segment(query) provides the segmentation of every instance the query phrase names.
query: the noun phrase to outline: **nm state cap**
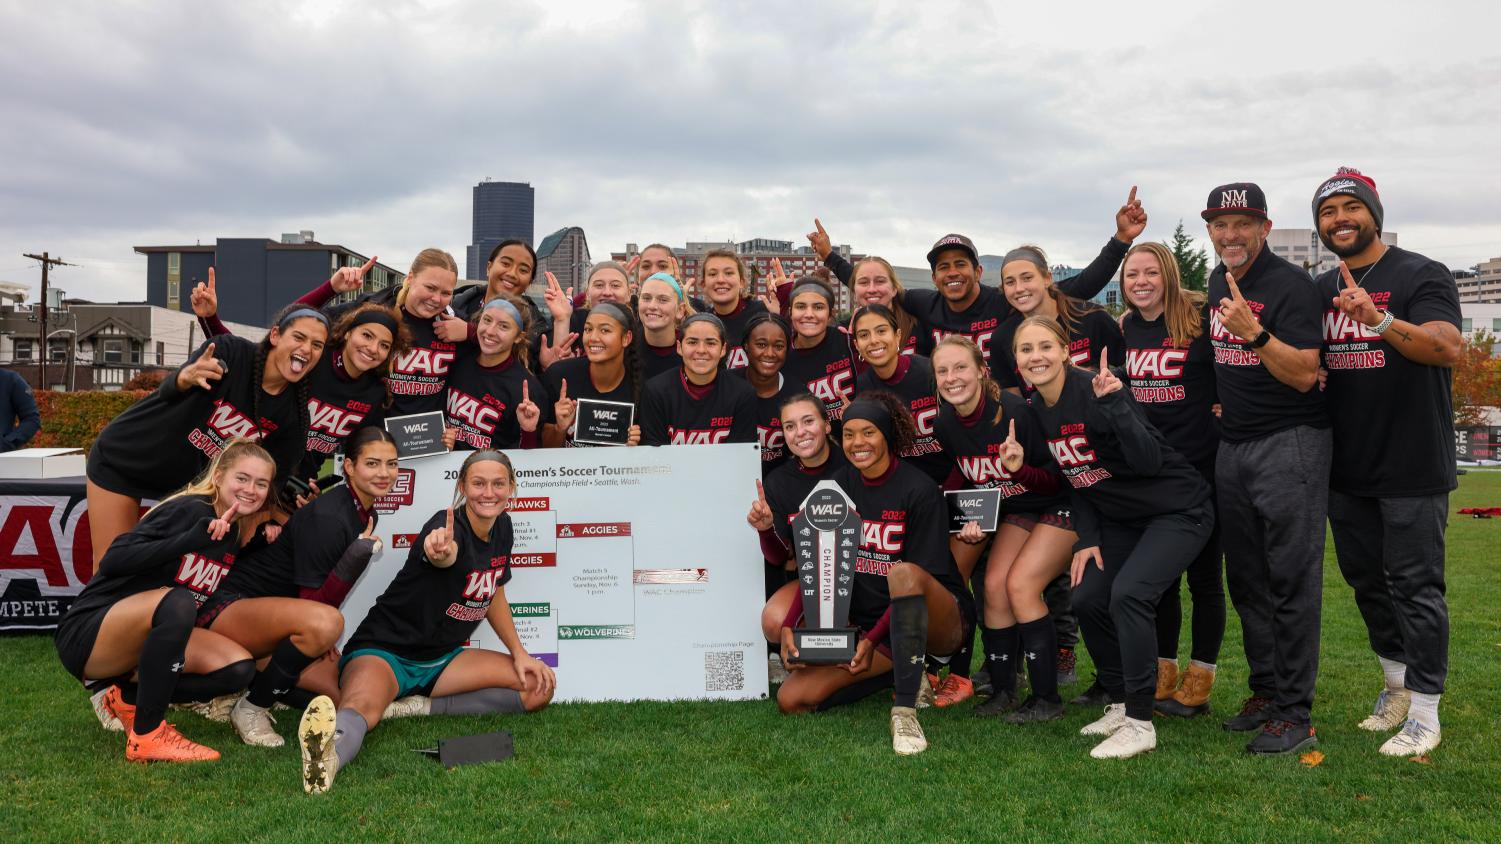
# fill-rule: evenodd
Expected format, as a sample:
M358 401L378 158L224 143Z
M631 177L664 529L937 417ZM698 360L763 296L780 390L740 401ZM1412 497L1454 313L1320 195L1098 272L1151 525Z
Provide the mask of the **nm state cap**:
M1224 214L1243 214L1267 220L1267 203L1264 193L1260 187L1253 182L1227 184L1215 188L1210 192L1202 218L1207 221Z
M978 253L972 241L966 236L951 233L944 236L937 241L927 254L927 259L931 269L934 265L938 254L946 249L957 248L967 251L972 263L978 264Z

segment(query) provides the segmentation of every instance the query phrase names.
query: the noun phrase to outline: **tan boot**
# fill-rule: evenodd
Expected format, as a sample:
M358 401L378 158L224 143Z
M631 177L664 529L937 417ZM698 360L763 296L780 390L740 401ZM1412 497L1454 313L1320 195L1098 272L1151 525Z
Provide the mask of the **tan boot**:
M1156 701L1156 710L1161 713L1178 717L1192 717L1209 711L1209 701L1215 677L1215 671L1191 662L1183 676L1181 685L1170 699Z
M1155 700L1160 701L1168 699L1174 695L1178 681L1178 665L1176 660L1158 658L1157 663L1156 685Z

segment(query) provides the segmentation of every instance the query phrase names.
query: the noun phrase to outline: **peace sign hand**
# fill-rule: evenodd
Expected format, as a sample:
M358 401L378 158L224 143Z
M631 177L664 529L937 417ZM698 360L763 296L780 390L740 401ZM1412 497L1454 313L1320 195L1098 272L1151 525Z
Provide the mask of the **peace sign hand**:
M832 251L831 239L819 219L814 218L815 230L806 235L812 249L821 261L826 260Z
M536 431L540 418L540 408L529 397L529 380L523 380L522 384L523 388L521 401L516 407L516 416L521 430L530 433Z
M572 300L571 290L565 293L555 275L549 271L545 273L547 283L544 293L545 304L555 323L567 324L574 310Z
M1137 198L1137 186L1132 185L1126 203L1118 210L1115 216L1115 221L1117 225L1116 239L1124 243L1129 244L1142 234L1148 222L1148 217L1140 202Z
M222 540L229 531L238 515L239 500L233 501L224 514L211 521L208 526L208 533L215 542Z
M1249 304L1244 298L1232 273L1227 269L1224 276L1231 297L1220 299L1220 319L1225 328L1240 339L1248 341L1259 335L1262 329Z
M570 332L562 343L555 346L551 344L550 337L546 334L541 335L540 362L543 370L560 361L575 356L574 344L578 338L577 332Z
M1095 396L1101 398L1122 388L1123 384L1108 367L1108 359L1103 354L1100 361L1099 374L1092 379L1092 385ZM1012 437L1014 437L1014 420L1012 426ZM1014 439L1009 440L1014 444ZM1021 449L1018 443L1017 448ZM1008 470L1012 468L1008 465Z
M206 319L216 316L217 308L216 279L214 267L209 267L208 272L208 278L207 283L200 282L195 286L190 295L191 308L196 316Z
M449 506L446 512L445 526L431 531L424 540L424 553L429 562L440 568L447 568L455 562L458 550L455 539L453 506Z
M195 386L211 390L213 381L220 380L228 368L214 357L215 343L210 342L205 348L201 356L179 370L176 379L176 385L181 392Z
M1000 445L1000 455L1003 466L1007 472L1014 473L1020 469L1023 463L1024 449L1016 438L1016 424L1014 418L1010 420L1008 436ZM1097 387L1096 394L1100 394Z
M1345 286L1333 300L1335 307L1349 318L1363 325L1374 326L1382 320L1383 316L1366 291L1356 283L1345 262L1340 260L1339 269Z
M747 519L748 524L757 531L764 531L772 529L774 523L773 514L766 499L763 485L761 480L756 480L757 497L751 506Z
M376 263L377 257L373 255L367 262L358 268L345 266L337 270L329 280L329 284L339 293L345 293L360 289L363 285L366 276Z

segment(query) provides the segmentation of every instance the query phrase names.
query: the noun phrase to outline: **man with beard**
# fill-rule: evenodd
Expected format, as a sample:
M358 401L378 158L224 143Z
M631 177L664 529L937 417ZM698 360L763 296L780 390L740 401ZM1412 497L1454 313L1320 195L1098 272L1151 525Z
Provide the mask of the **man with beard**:
M1449 630L1444 577L1445 531L1449 492L1456 487L1450 369L1461 356L1460 309L1455 282L1444 265L1381 241L1384 210L1373 180L1352 169L1342 168L1317 188L1312 209L1321 242L1344 261L1316 280L1325 302L1323 362L1328 372L1326 402L1336 432L1328 512L1341 573L1352 588L1386 681L1370 717L1358 724L1362 729L1385 732L1402 728L1379 748L1384 755L1409 756L1427 753L1441 742L1437 708L1446 678Z
M1215 375L1223 411L1215 480L1230 596L1242 623L1251 692L1238 715L1224 723L1226 730L1258 733L1246 747L1253 753L1286 753L1317 743L1310 719L1318 662L1325 518L1332 443L1322 393L1316 388L1323 300L1305 272L1264 247L1271 228L1264 192L1252 182L1215 187L1202 214L1220 263L1207 281Z

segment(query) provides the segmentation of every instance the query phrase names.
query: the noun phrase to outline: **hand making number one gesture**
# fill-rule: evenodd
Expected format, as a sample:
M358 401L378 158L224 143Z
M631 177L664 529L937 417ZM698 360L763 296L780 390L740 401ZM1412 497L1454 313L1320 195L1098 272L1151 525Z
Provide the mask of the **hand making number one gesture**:
M179 391L185 391L195 386L205 389L212 389L212 382L220 379L227 370L226 366L214 357L215 344L210 342L199 357L181 368L176 377L176 385Z
M518 423L522 431L530 433L536 431L540 420L540 407L532 401L529 394L529 380L522 380L522 395L520 403L516 407L516 415Z
M1100 363L1099 374L1092 379L1093 392L1097 398L1101 398L1122 388L1123 384L1115 374L1109 369L1107 356L1102 353ZM1010 438L1008 437L1008 444L1015 444L1014 435L1014 420L1013 419ZM1006 469L1011 470L1009 462Z
M359 268L347 266L339 268L329 280L329 283L337 293L345 293L360 289L363 285L366 276L374 266L377 260L377 256L373 256Z
M1133 185L1130 190L1126 203L1118 210L1115 219L1117 226L1116 239L1124 243L1129 244L1142 234L1148 222L1148 216L1141 203L1137 198L1137 186Z
M423 551L429 562L441 568L447 568L455 562L458 549L455 539L453 506L449 506L446 512L445 527L436 528L428 534L424 542Z
M999 453L1003 466L1007 472L1014 473L1018 471L1023 464L1024 450L1016 438L1016 425L1014 417L1009 423L1008 437L1001 443Z
M216 315L217 311L216 279L214 267L209 267L207 283L200 282L195 286L190 295L190 304L195 315L206 320Z
M211 520L208 526L208 533L215 542L222 540L228 533L233 526L234 522L238 515L239 501L233 501L223 515Z
M1237 337L1247 341L1255 339L1261 333L1261 327L1250 306L1244 298L1232 273L1227 268L1225 278L1230 297L1220 299L1220 319L1225 328Z
M819 219L814 218L815 230L806 235L812 249L821 261L826 260L832 249L831 239Z
M761 480L756 480L757 498L753 503L747 517L748 524L758 531L770 530L773 526L773 515L765 496L764 487Z
M1345 262L1340 260L1339 269L1345 286L1333 300L1334 306L1349 318L1363 325L1375 326L1383 319L1383 315L1366 291L1356 283Z

